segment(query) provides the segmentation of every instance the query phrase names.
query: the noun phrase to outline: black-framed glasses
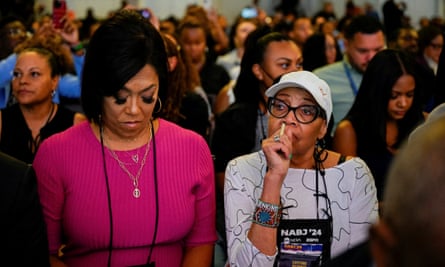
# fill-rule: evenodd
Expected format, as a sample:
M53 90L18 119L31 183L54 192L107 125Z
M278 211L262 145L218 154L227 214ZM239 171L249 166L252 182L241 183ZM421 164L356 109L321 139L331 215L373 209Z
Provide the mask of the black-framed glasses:
M295 107L290 106L283 101L279 99L275 98L269 98L268 103L268 110L271 115L276 118L283 118L287 116L289 112L293 111L295 117L298 122L304 124L308 124L316 120L319 116L323 117L323 113L321 109L318 105L303 105Z
M14 37L20 35L24 35L25 33L25 32L22 28L14 27L9 29L8 28L8 32L9 36Z
M443 44L439 44L431 43L429 45L434 49L436 50L441 49L443 48Z
M417 42L418 40L419 39L415 36L411 35L406 35L404 36L400 36L401 39L408 42L409 41L413 41Z

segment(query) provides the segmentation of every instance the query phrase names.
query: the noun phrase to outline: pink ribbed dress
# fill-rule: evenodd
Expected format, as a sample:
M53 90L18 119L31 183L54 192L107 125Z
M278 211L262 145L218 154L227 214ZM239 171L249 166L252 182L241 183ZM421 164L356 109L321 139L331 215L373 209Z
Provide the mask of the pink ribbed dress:
M66 244L64 261L71 267L106 266L110 236L110 221L103 161L100 142L94 135L89 124L85 122L71 128L44 141L40 147L33 164L37 174L39 192L47 225L50 251L53 255L62 244ZM158 191L159 220L155 245L152 257L157 266L180 266L184 247L214 243L216 239L215 220L215 198L213 162L206 141L198 135L164 120L160 120L159 128L155 136ZM134 198L133 193L134 187L131 179L123 170L107 148L105 148L105 160L110 189L113 226L113 239L112 266L126 266L142 264L146 261L154 232L156 204L154 178L154 147L151 141L148 155L139 180L140 198ZM131 163L131 155L138 154L141 161L146 149L146 145L131 151L115 151L118 156L126 165L134 175L140 165Z

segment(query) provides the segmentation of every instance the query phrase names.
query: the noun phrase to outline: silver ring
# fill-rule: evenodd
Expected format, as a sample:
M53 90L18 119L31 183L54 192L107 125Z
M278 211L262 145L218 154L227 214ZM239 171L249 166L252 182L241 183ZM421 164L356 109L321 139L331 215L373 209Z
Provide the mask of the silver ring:
M280 142L280 136L279 135L275 135L273 138L274 142Z

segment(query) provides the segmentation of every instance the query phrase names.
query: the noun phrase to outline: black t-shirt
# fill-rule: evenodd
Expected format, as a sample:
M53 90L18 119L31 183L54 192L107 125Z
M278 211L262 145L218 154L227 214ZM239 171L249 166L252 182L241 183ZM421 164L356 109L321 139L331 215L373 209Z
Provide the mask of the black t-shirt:
M3 110L1 114L2 119L0 147L1 151L27 163L32 163L35 155L31 149L30 144L33 140L32 134L18 105L16 104ZM40 143L51 135L65 130L73 125L75 113L59 105L55 115L52 120L40 129Z
M259 107L243 103L234 103L225 111L215 118L215 128L212 140L211 148L215 158L215 172L224 172L228 162L234 158L251 152L255 145L256 135L257 111Z
M183 97L180 112L183 117L179 120L177 124L184 128L192 130L198 133L202 136L208 141L210 127L208 106L204 99L196 93L189 92Z
M221 66L215 63L210 62L206 61L205 65L204 65L199 74L200 74L201 84L209 99L211 106L213 106L215 97L218 93L224 86L230 82L230 77L226 70Z

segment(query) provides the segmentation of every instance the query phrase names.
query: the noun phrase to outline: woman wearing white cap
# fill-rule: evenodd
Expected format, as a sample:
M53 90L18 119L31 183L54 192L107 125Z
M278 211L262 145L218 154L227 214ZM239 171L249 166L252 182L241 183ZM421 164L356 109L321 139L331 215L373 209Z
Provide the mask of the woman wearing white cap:
M332 111L330 88L326 83L310 72L301 71L284 74L280 80L265 92L268 97L269 123L269 137L263 141L261 151L239 157L231 161L226 169L225 192L226 231L230 266L272 266L276 264L283 266L296 266L292 264L307 264L307 266L318 266L337 255L367 239L368 226L378 219L378 208L374 180L366 164L360 158L346 157L332 151L325 150L322 143Z

